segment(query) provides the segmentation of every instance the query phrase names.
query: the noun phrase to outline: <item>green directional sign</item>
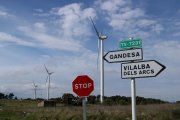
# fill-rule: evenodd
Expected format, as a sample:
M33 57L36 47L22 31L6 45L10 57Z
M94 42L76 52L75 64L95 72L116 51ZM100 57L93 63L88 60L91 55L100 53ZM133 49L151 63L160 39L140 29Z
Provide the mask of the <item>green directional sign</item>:
M120 41L120 48L124 49L138 47L138 48L142 47L142 40L140 39L135 39L131 40L126 40Z

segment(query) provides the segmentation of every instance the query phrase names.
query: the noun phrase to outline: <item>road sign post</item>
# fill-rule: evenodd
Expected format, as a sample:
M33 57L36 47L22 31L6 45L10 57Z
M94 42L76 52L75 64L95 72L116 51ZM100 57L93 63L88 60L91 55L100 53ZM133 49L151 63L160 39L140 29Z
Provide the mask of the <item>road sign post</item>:
M141 48L136 48L138 49L134 49L122 50L110 51L104 55L104 59L108 62L111 63L122 62L136 60L141 60L143 59L143 55L142 50Z
M83 120L87 120L87 116L86 107L86 101L84 97L82 100L83 112Z
M131 94L132 112L132 120L136 120L136 89L135 78L154 77L161 73L166 67L158 62L154 60L142 61L138 61L137 63L137 60L141 60L143 59L142 48L142 40L140 39L134 39L130 38L129 40L120 41L120 43L119 45L121 49L125 49L123 50L110 51L104 55L104 61L105 59L108 63L125 62L129 61L131 62L121 64L121 78L124 79L131 79Z
M126 40L120 41L120 48L125 49L131 48L135 48L138 47L138 48L142 47L142 40L140 39L134 39L130 40Z
M86 120L87 119L86 110L86 102L85 98L89 96L94 89L94 83L93 81L89 76L85 75L80 75L82 76L77 76L75 79L72 83L73 92L75 93L80 97L82 97L82 101L83 113L83 120Z
M112 63L121 62L125 62L129 61L133 62L137 60L142 60L143 58L142 48L135 48L137 47L141 47L142 45L142 41L139 39L135 40L131 40L121 41L120 44L120 48L127 49L125 50L109 51L109 52L105 54L104 58L107 62ZM135 79L134 77L131 81L131 95L132 111L132 120L136 120L136 90Z
M136 89L135 78L132 78L131 81L131 97L132 111L132 120L136 120Z
M160 63L154 60L150 60L146 61L142 61L130 63L122 63L121 66L121 78L124 79L138 78L153 77L154 77L161 73L166 67Z
M94 82L93 81L89 76L85 75L80 75L82 76L77 76L76 78L72 83L73 92L75 93L80 97L85 97L89 96L94 89Z

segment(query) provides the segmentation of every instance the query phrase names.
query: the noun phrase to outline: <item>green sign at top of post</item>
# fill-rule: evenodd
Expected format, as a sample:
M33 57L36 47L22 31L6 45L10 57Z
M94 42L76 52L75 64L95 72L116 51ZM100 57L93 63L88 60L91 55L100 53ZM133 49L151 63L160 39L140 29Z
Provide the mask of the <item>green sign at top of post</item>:
M126 40L120 41L120 48L124 49L128 48L141 47L142 47L142 40L140 39L134 39L130 40Z

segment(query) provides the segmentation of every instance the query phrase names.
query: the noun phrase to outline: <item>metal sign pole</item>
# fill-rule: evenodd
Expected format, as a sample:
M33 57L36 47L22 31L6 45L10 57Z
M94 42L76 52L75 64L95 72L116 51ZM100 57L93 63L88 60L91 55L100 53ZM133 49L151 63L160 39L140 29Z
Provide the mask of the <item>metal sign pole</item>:
M83 120L87 120L86 109L86 103L85 96L82 100L83 108Z
M135 78L132 78L131 81L131 95L132 109L132 120L136 120L136 91Z
M132 120L136 120L136 89L135 82L135 78L132 78L131 81L131 96L132 110ZM133 40L133 37L130 37L129 40ZM134 62L133 60L132 63ZM133 48L132 47L132 49L133 49Z

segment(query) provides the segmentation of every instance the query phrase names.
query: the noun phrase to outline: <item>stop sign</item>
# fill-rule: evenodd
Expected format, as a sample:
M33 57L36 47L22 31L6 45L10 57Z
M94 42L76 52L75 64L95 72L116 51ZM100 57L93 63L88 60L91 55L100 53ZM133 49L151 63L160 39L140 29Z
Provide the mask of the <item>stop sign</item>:
M75 93L80 97L86 97L90 95L90 94L94 89L94 82L93 81L89 76L85 75L80 75L82 76L77 76L76 78L72 83L73 92Z

